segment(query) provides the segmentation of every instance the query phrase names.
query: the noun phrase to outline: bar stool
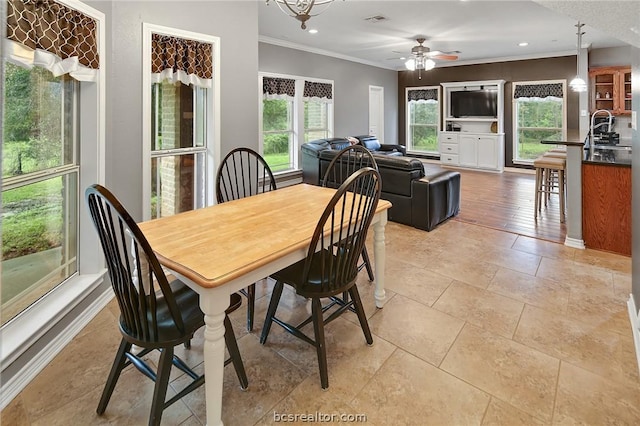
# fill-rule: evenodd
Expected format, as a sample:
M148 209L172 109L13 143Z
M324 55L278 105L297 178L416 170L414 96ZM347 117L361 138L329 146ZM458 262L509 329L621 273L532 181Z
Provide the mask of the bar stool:
M538 212L542 209L542 197L545 197L545 205L551 194L558 194L560 207L560 222L565 223L565 180L566 158L560 158L544 155L535 159L533 163L536 171L536 190L535 197L534 218L537 219ZM557 193L553 190L557 188Z

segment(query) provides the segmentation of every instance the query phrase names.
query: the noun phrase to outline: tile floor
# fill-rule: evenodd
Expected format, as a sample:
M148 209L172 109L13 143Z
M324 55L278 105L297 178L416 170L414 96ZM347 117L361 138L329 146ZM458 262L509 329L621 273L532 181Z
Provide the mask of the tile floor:
M274 424L274 413L364 414L368 425L535 425L539 424L640 425L640 383L626 305L631 289L631 258L588 250L575 250L561 245L451 220L429 233L393 223L387 226L387 302L384 310L374 308L372 287L363 271L359 285L374 336L374 346L367 346L354 314L349 313L327 326L330 387L327 392L320 389L315 350L274 326L265 347L257 342L268 301L269 284L261 283L254 333L244 331L244 307L231 316L251 386L242 393L231 365L225 369L223 419L226 425ZM147 421L153 384L131 368L123 373L106 413L99 418L94 412L119 340L116 305L111 302L1 414L5 425L92 425L96 424L143 425ZM204 391L202 387L165 411L163 425L199 425L204 423ZM307 303L289 291L284 294L279 314L292 319L306 315ZM188 364L202 368L202 332L198 332L190 351L180 350ZM185 379L174 372L171 386L179 388Z

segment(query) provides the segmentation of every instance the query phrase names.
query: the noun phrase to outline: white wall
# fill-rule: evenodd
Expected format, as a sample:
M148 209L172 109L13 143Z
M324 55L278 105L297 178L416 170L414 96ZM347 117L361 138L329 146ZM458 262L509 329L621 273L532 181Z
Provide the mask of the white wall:
M397 144L398 138L397 72L345 60L261 42L259 46L259 71L334 80L334 137L341 137L368 134L368 107L369 85L384 87L384 143Z

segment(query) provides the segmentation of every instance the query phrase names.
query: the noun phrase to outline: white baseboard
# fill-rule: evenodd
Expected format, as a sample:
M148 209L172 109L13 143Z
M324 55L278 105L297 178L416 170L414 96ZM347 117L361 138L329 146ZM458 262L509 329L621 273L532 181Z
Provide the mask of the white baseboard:
M638 316L638 309L636 308L634 299L631 293L628 303L629 316L631 323L635 349L638 365L639 373L640 371L640 322Z
M113 297L113 293L109 286L108 290L99 295L71 324L58 334L40 351L21 368L18 373L6 381L2 382L0 394L0 410L4 409L54 358L109 302Z
M565 241L564 245L574 248L583 250L587 248L586 247L584 243L584 241L585 240L572 238L567 236L565 239Z

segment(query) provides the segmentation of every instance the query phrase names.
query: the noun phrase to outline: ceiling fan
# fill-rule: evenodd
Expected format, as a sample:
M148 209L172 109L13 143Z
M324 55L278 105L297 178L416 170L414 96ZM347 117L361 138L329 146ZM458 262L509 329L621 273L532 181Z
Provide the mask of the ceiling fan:
M422 44L427 40L422 37L415 39L419 43L411 49L411 58L405 62L405 67L409 70L418 70L418 78L421 79L421 71L433 69L435 65L435 61L432 59L449 60L457 60L458 56L453 53L461 53L457 51L444 52L435 50L433 51L428 47Z

